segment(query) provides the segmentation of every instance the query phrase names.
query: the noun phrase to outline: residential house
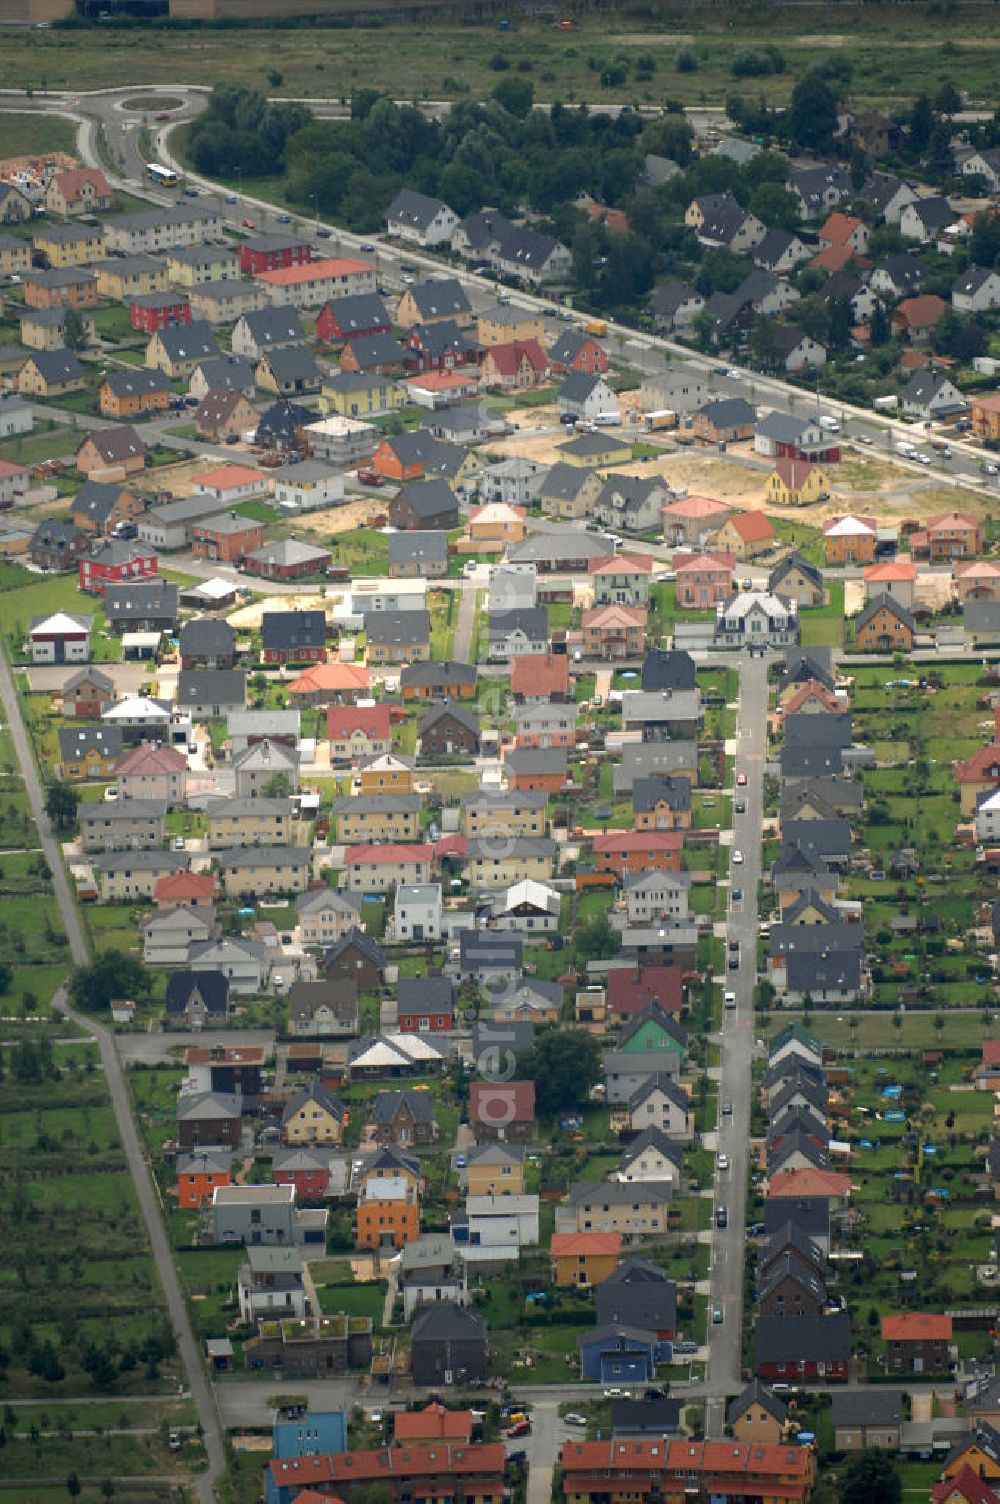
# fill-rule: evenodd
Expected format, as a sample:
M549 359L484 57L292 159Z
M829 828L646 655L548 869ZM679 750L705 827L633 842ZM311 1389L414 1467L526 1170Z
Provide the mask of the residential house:
M297 308L321 307L333 297L358 295L376 292L375 268L373 263L345 257L311 259L306 263L258 273L256 278L276 303L289 304Z
M60 773L62 778L70 782L113 779L116 761L123 748L124 740L121 727L99 726L76 726L59 728Z
M953 209L946 198L939 196L929 196L915 199L902 210L899 220L899 229L903 237L925 244L936 238L937 234L951 225L958 217L957 211Z
M315 1083L288 1101L282 1114L281 1125L282 1142L290 1146L309 1144L339 1145L342 1141L344 1130L348 1117L347 1109L342 1101L321 1085Z
M727 1407L726 1418L728 1429L740 1444L776 1446L784 1439L787 1408L782 1400L755 1378L746 1387ZM840 1396L835 1396L834 1404Z
M29 626L28 637L31 659L34 664L80 663L88 661L91 655L91 636L94 619L88 615L73 615L60 611L47 616L35 617Z
M653 531L658 527L665 502L669 492L660 478L622 475L615 473L606 478L593 504L593 514L598 521L613 528L634 533ZM619 556L616 560L610 562L612 568L624 571L626 556ZM652 560L645 560L651 572Z
M738 254L749 252L765 238L766 228L754 215L740 205L731 193L727 191L722 193L711 193L695 198L685 211L684 223L693 230L703 245L721 247Z
M772 570L767 583L767 591L779 599L792 603L799 609L820 607L825 601L825 590L822 572L796 552L792 552Z
M442 931L442 892L440 883L418 883L414 884L398 884L394 890L391 929L393 937L399 943L420 944L441 940ZM409 1031L400 1017L400 1030L405 1033ZM415 1026L419 1032L423 1032L423 1018ZM397 991L397 1004L401 1011L400 995ZM427 1024L431 1029L437 1025Z
M890 326L895 336L905 341L922 342L930 339L947 310L947 303L937 295L923 294L904 299L896 305L890 316Z
M33 351L20 367L16 379L16 390L21 395L45 400L84 390L84 368L75 354L71 350L57 349L55 350Z
M336 344L356 336L366 336L389 333L392 323L381 296L375 293L332 298L323 306L316 320L316 337L326 343Z
M171 804L183 804L186 794L187 758L175 748L144 742L124 753L116 761L115 775L120 799L125 802L145 799Z
M444 202L404 188L396 196L386 211L388 234L392 237L424 247L433 246L449 240L459 223L458 216Z
M883 592L874 598L855 619L855 640L859 651L880 653L897 651L908 652L912 647L915 630L915 622L910 612L891 596Z
M776 544L777 536L770 520L762 511L733 513L711 534L712 550L731 555L740 562L751 560L768 551Z
M715 644L730 647L746 646L752 650L787 646L797 640L799 618L794 604L763 591L752 591L739 593L716 611Z
M829 519L824 525L824 553L826 566L862 565L874 563L877 538L877 527L874 519L862 518L849 515Z
M442 1301L417 1310L410 1323L411 1372L415 1385L434 1387L455 1383L465 1385L472 1381L484 1382L487 1377L487 1329L485 1320L469 1309ZM443 1478L447 1475L437 1462Z
M513 1142L532 1140L538 1135L535 1114L535 1087L533 1081L510 1080L501 1082L473 1082L470 1087L469 1122L477 1144L496 1141Z
M407 610L407 611L372 613L366 619L367 659L370 664L401 664L430 659L431 653L430 615L426 610Z
M392 532L389 537L389 574L391 578L440 578L448 574L448 546L447 533L443 530L422 530L411 532Z
M214 562L237 564L264 545L264 529L260 523L231 512L193 522L190 529L192 551L196 557L206 558ZM234 471L242 467L225 467Z
M899 1452L903 1422L902 1397L900 1392L872 1386L864 1395L853 1392L835 1392L832 1396L832 1415L835 1445L838 1451L846 1453L873 1450Z
M187 324L157 328L147 344L145 355L145 366L158 370L173 380L191 375L200 361L219 356L220 351L211 327L205 320L198 320Z
M968 313L978 313L992 311L1000 307L1000 276L995 269L971 266L957 278L951 289L952 308L957 312Z
M103 375L99 389L99 406L102 416L116 418L132 418L167 411L172 393L169 379L161 372L135 369L127 371L115 371Z
M610 660L639 657L644 647L648 613L646 608L616 605L606 605L584 611L582 619L583 643L585 656Z
M348 890L359 893L386 892L401 884L423 884L429 881L434 849L429 845L418 843L405 843L391 844L378 843L369 845L345 847L343 863Z
M420 757L426 760L437 760L441 758L471 758L478 755L480 748L480 736L478 719L473 713L453 702L445 702L435 706L422 716L418 725L418 744Z
M177 1100L176 1115L176 1133L178 1146L186 1151L201 1146L222 1147L235 1150L240 1147L242 1132L242 1099L240 1093L204 1092L181 1092ZM212 1200L216 1200L219 1188L215 1189Z
M438 1136L438 1124L434 1115L434 1101L428 1094L410 1090L380 1091L373 1102L372 1115L376 1141L380 1146L393 1145L406 1148L415 1145L426 1145L435 1142Z
M561 1288L586 1288L600 1285L616 1270L622 1246L622 1235L617 1232L604 1233L592 1231L557 1233L553 1235L550 1246L554 1284Z
M731 594L733 570L736 562L735 555L703 551L693 554L674 554L673 564L676 577L676 599L678 607L699 610L709 609L725 602Z
M774 469L767 478L765 496L769 504L786 506L805 505L828 498L831 484L829 473L824 467L801 460L782 458L777 460Z
M306 891L311 874L311 851L309 847L270 846L233 848L218 851L216 855L223 890L227 897L248 900L278 894L292 894Z
M455 493L444 480L432 479L405 486L389 504L388 514L390 523L393 527L406 530L435 530L447 531L458 524L458 502Z
M681 870L682 837L678 832L654 831L609 831L595 837L593 845L595 866L598 872L612 873L622 879L633 872L664 869L676 872Z
M826 1385L846 1382L849 1376L851 1345L850 1318L845 1312L827 1316L762 1316L758 1318L754 1333L755 1371L761 1379L799 1382L820 1382Z
M327 656L326 641L326 618L323 609L290 611L264 612L261 620L262 662L283 664L294 663L325 662Z
M115 699L115 687L112 679L94 666L77 670L64 684L62 690L62 712L65 717L78 717L84 719L98 719Z
M918 1375L949 1372L952 1362L952 1341L953 1325L952 1316L915 1311L907 1311L901 1314L885 1315L882 1319L881 1333L885 1346L884 1363L885 1371L891 1375Z

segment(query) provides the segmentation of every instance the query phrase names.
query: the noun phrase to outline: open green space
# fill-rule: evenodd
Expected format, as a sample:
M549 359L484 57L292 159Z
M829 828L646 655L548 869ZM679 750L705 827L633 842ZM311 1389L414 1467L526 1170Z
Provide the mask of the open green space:
M29 111L4 113L0 121L0 159L20 156L35 157L57 151L75 155L76 127L74 122L51 115Z
M334 19L328 26L241 28L239 48L223 27L172 28L169 23L119 28L112 25L17 32L9 38L11 76L32 87L85 89L111 86L124 76L151 84L176 82L212 84L222 77L287 96L348 96L362 87L385 91L392 97L412 97L415 79L424 98L484 97L498 81L497 56L514 72L526 64L540 98L579 101L604 97L638 103L660 102L665 94L685 104L720 103L734 84L733 63L738 54L759 46L763 12L724 6L715 11L684 7L671 13L669 28L614 14L580 18L568 32L547 19L519 19L501 36L489 17L477 25L439 21L431 28L410 22L349 28ZM991 93L996 77L991 47L981 45L991 34L992 10L982 5L962 6L950 16L944 46L936 13L888 4L845 14L831 35L828 10L816 4L765 13L767 39L780 48L785 70L750 82L757 90L763 81L770 102L786 99L798 77L816 63L844 51L854 65L853 92L857 99L888 102L958 78L972 99ZM681 45L694 52L695 69L680 73L675 62Z

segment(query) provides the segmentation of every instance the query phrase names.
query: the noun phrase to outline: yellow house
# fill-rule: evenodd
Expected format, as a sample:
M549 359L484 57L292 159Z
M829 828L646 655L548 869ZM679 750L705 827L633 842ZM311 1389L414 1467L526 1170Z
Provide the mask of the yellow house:
M289 1145L318 1144L341 1144L348 1114L345 1104L323 1087L314 1084L288 1103L283 1113L281 1129L283 1141Z
M33 234L32 241L35 250L44 254L52 268L88 266L106 255L103 230L100 226L92 227L76 224L52 224L39 229Z
M358 1201L379 1197L379 1181L402 1179L413 1195L419 1194L421 1187L419 1161L391 1146L377 1152L358 1177L357 1181Z
M804 505L829 497L831 482L828 472L821 466L802 460L787 458L779 458L766 483L765 496L767 501L776 505Z
M254 896L305 892L311 877L311 848L277 847L240 847L217 852L223 890L227 897Z
M164 874L178 870L171 862L172 852L149 851L145 852L116 852L98 856L94 861L103 903L134 902L140 899L153 900L155 887Z
M411 841L418 839L420 832L420 796L408 794L345 798L334 801L333 810L336 820L336 832L338 841L352 844Z
M559 461L578 467L592 469L608 469L617 465L631 464L632 458L632 443L614 435L607 430L601 432L579 434L571 440L558 446L557 452Z
M467 1153L466 1188L468 1196L485 1196L520 1195L525 1193L525 1150L523 1144L496 1142L472 1148Z
M396 410L404 405L406 394L404 388L391 377L373 372L341 372L326 379L322 385L320 395L320 408L324 417L334 414L353 419L360 419Z
M512 790L493 794L471 793L463 796L464 834L471 839L492 836L503 838L514 836L545 836L547 828L546 814L548 797L544 791Z
M163 263L148 255L136 255L99 262L93 269L97 278L97 290L99 295L116 301L123 301L129 297L152 293L165 292L168 287L167 269Z
M482 888L506 888L528 879L543 882L552 877L554 844L549 838L522 838L506 842L488 838L470 843L467 854L467 875L472 886Z
M116 759L120 748L116 751L90 745L64 756L60 764L63 781L95 781L114 779Z
M413 793L413 769L409 762L392 754L387 754L373 759L365 765L359 768L356 776L360 779L360 795L368 795L391 793Z
M768 1390L757 1381L753 1381L744 1392L730 1403L727 1413L727 1419L735 1439L741 1443L750 1444L779 1445L784 1435L785 1406L783 1402L770 1394Z
M17 374L17 390L21 395L47 398L76 391L82 391L85 386L84 370L74 352L62 348L55 350L38 351L24 362Z
M239 277L239 263L237 250L230 242L219 245L199 245L175 248L166 254L166 270L170 284L183 288Z
M54 350L63 348L65 344L64 331L65 312L61 309L25 309L20 315L20 338L23 346L41 350ZM82 310L79 314L84 338L87 343L93 343L95 336L95 326L93 314Z
M568 466L563 462L552 466L543 484L540 497L542 511L554 517L569 520L581 520L593 515L595 503L602 487L601 479L595 470L576 466Z
M499 305L486 313L480 313L478 319L478 339L480 344L487 347L519 341L535 340L542 342L544 330L543 317L531 310L510 305Z
M8 277L31 269L31 247L28 241L17 236L0 233L0 276Z
M262 797L242 799L219 799L208 808L209 825L208 844L210 850L267 846L285 846L291 843L293 832L293 812L291 799Z

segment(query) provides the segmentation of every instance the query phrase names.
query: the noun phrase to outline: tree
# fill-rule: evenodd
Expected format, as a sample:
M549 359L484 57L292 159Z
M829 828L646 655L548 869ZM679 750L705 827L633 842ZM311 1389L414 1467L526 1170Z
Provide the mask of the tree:
M934 127L929 138L925 160L928 173L933 177L941 180L951 178L955 171L954 155L951 143L951 132L947 123L941 119Z
M621 945L620 933L611 924L607 915L602 913L578 929L575 944L577 955L583 961L605 958L617 953Z
M45 809L50 821L55 829L64 831L72 829L76 823L78 806L80 801L78 792L72 786L62 783L53 783L47 787L45 802Z
M752 193L748 207L762 222L770 227L778 227L793 231L797 227L801 219L800 202L797 195L779 183L771 181L761 183Z
M952 80L947 80L942 83L934 99L934 108L939 114L951 116L961 111L963 106L963 101L961 92Z
M279 772L272 775L263 786L262 793L265 798L286 798L290 793L290 786L287 774Z
M768 316L758 315L755 319L751 330L749 346L754 365L764 371L772 370L776 366L778 358L778 341L775 321Z
M908 117L910 150L917 156L922 156L928 145L935 121L933 107L929 97L925 92L915 100Z
M523 121L531 113L534 101L534 91L532 83L526 79L514 77L501 80L492 91L492 98L498 103L511 115Z
M69 980L69 995L71 1003L81 1011L94 1013L106 1011L113 997L134 999L147 996L151 989L151 978L145 967L134 958L113 949L104 952L90 965L77 968Z
M830 346L835 350L845 350L850 342L853 319L850 300L845 297L838 297L831 300L829 307L829 330L828 337Z
M78 1476L75 1472L71 1472L67 1477L65 1486L67 1492L71 1498L75 1499L81 1494L81 1484Z
M601 1051L596 1039L582 1031L554 1028L541 1031L534 1047L518 1063L523 1076L535 1082L536 1110L542 1113L557 1113L566 1109L582 1106L587 1100L590 1089L601 1077Z
M879 346L885 344L891 337L890 325L884 308L880 301L876 303L870 322L870 338L872 346Z
M65 346L74 351L82 350L86 343L86 332L81 314L74 308L68 307L65 311L63 319L63 338Z
M786 119L787 128L794 144L803 149L821 152L829 148L838 127L837 102L836 95L829 85L811 74L807 74L795 87Z
M872 1449L857 1453L847 1462L842 1471L840 1482L840 1504L900 1504L902 1491L900 1476L896 1462L887 1452Z

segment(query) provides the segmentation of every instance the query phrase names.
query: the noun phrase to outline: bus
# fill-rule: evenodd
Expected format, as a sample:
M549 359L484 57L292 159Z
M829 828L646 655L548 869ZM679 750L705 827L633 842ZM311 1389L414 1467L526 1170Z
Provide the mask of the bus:
M147 175L151 180L159 185L169 187L176 186L178 181L177 174L174 170L155 163L151 163L146 166Z

